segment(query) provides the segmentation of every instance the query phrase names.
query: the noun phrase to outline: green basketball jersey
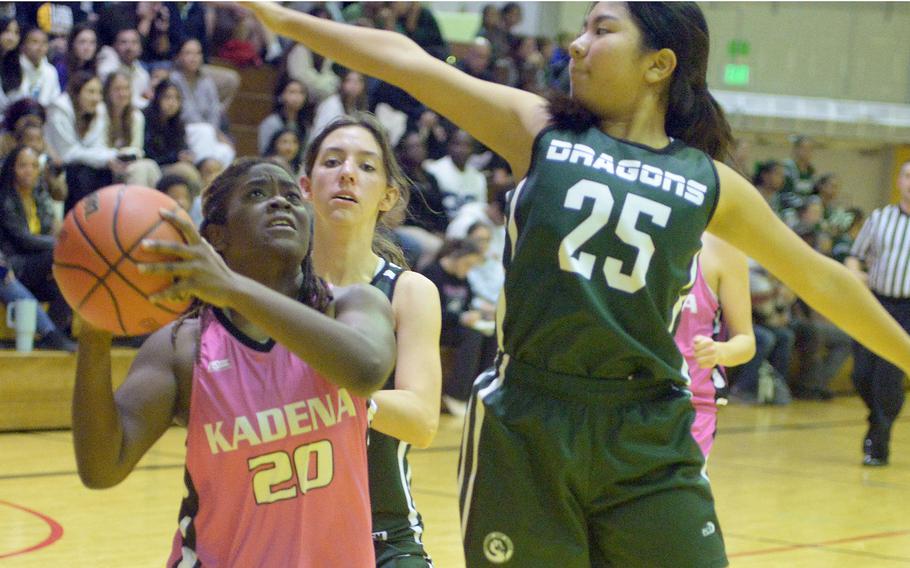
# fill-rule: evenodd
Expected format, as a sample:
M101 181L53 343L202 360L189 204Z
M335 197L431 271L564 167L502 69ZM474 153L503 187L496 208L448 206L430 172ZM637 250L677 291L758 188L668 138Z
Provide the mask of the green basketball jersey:
M410 490L411 472L407 457L411 445L405 442L371 429L369 433L368 450L369 485L370 491L374 538L383 541L405 540L420 545L423 529L421 517L417 511ZM370 283L392 300L397 281L404 269L391 263L384 261L383 265ZM383 387L387 389L394 389L394 370Z
M500 348L514 360L555 373L605 378L669 379L684 382L683 360L672 338L685 294L693 283L700 238L717 204L719 181L711 157L676 140L659 150L616 139L593 127L581 134L549 128L536 137L529 174L511 195L505 255L506 277L499 308Z

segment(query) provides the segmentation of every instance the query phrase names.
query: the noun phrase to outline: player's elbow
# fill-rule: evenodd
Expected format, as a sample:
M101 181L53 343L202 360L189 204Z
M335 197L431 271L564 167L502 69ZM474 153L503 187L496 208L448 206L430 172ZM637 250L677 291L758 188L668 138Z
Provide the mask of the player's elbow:
M743 355L746 362L750 361L756 354L756 344L754 334L746 335L746 347Z
M415 431L411 443L412 447L419 449L427 449L432 443L438 430L439 416L438 409L434 416L429 415L425 417L421 425Z
M390 363L383 356L377 356L362 365L352 374L348 389L355 395L366 398L383 387L391 373L394 365L394 357Z
M122 476L112 475L111 473L99 471L84 467L78 467L78 473L80 480L85 487L95 490L107 489L115 486L121 482L123 478Z

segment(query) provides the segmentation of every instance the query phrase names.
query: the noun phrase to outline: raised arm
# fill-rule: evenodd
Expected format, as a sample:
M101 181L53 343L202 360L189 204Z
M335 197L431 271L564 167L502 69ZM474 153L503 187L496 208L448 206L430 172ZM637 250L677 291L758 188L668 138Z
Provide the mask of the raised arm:
M418 448L428 447L436 435L439 419L441 388L441 367L439 349L440 326L440 301L435 285L420 274L408 271L403 273L399 279L393 301L393 307L396 323L397 347L397 361L395 370L394 389L377 391L373 396L378 408L372 423L373 429L408 443Z
M523 177L528 168L534 138L548 121L544 99L528 92L476 79L433 57L404 35L393 32L365 28L329 21L291 10L270 2L243 3L273 32L295 40L345 66L400 87L438 113L448 118L508 161L517 178Z
M106 488L118 484L132 471L138 461L171 424L178 411L179 392L175 349L171 341L171 326L166 326L148 338L139 350L123 384L114 394L111 379L111 334L83 325L80 335L72 413L73 436L78 472L83 483L90 488ZM178 344L192 351L195 345L190 328L196 330L195 323L183 326Z
M811 306L839 327L878 354L906 371L910 371L910 338L882 307L867 288L846 268L835 261L814 251L781 221L776 216L751 184L725 165L717 162L721 184L720 201L708 230L744 252L776 276Z

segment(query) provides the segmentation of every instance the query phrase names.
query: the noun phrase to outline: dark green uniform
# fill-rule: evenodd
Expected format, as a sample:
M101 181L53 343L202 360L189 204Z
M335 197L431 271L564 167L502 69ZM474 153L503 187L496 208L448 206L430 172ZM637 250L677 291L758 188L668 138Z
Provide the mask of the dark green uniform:
M718 201L718 177L711 157L676 140L660 151L613 138L594 127L580 134L550 128L536 138L528 177L511 195L505 255L506 279L499 307L500 354L496 366L476 381L465 431L459 475L465 553L468 567L502 564L539 567L600 566L725 566L726 557L701 453L689 430L694 417L683 360L672 338L684 297L694 281L699 241Z
M410 490L411 471L407 460L410 444L371 429L369 433L368 453L369 481L373 526L373 535L377 566L405 568L433 566L425 551L421 540L423 529L421 517L417 511ZM384 261L383 265L370 283L383 292L391 302L399 276L404 270L398 266ZM394 389L394 371L383 388Z

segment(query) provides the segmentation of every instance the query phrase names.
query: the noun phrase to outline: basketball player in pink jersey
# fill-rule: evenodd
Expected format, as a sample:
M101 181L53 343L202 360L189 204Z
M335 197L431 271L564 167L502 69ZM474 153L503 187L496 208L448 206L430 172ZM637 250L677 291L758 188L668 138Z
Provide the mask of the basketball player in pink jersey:
M725 367L740 365L750 360L755 352L755 341L753 333L747 259L744 254L720 239L705 232L702 238L703 247L699 257L697 278L683 306L675 339L688 367L693 404L696 414L692 427L692 433L707 459L711 449L716 431L717 406L726 404L725 393L727 389ZM722 325L730 338L725 341L718 341Z
M202 237L192 226L165 212L161 215L182 232L188 244L145 242L144 248L178 257L174 262L144 265L144 272L173 274L180 281L154 299L192 296L196 300L187 316L151 335L141 347L123 385L113 394L110 373L110 335L90 328L80 333L73 413L73 434L80 477L89 488L111 487L124 479L143 455L174 421L187 425L185 491L168 566L215 566L372 567L373 561L366 450L367 397L386 380L395 362L395 346L389 302L379 291L365 284L331 290L313 271L310 255L310 216L296 181L278 165L263 159L241 159L220 175L204 193Z

